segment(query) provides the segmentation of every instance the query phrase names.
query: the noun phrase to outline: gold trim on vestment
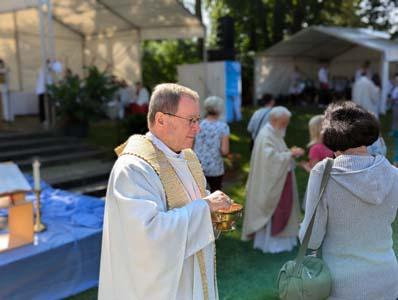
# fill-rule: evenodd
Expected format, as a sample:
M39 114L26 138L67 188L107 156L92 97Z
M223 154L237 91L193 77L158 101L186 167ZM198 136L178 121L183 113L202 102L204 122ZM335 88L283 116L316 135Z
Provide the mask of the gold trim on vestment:
M163 152L156 147L146 136L140 135L134 135L129 138L129 140L116 148L115 151L118 156L127 155L133 155L142 159L152 167L159 177L165 192L166 198L167 209L179 208L189 203L190 201L187 193L182 183L175 170ZM202 198L206 197L206 186L205 177L201 165L194 152L190 149L185 149L183 152L185 160L187 161L188 167L200 191ZM206 270L205 259L203 250L201 250L196 253L200 270L203 293L205 300L209 300L208 284ZM128 152L123 151L129 142Z

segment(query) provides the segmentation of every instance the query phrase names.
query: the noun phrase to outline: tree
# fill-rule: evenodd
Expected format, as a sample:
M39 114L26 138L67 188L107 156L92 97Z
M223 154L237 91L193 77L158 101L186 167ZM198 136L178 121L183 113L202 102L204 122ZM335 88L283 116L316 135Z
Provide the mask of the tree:
M397 37L398 33L398 24L397 20L398 14L398 0L392 0L388 1L386 0L362 0L359 6L359 13L362 22L369 25L370 27L378 30L387 31L391 33L393 37Z
M198 19L199 19L201 23L203 23L202 12L202 1L200 0L195 0L195 14ZM198 58L203 58L203 54L204 40L203 38L198 38L197 43Z
M167 40L163 41L145 41L142 46L142 65L143 83L151 89L157 84L164 82L177 82L177 65L187 63L194 63L199 62L201 58L198 54L196 41L192 40Z

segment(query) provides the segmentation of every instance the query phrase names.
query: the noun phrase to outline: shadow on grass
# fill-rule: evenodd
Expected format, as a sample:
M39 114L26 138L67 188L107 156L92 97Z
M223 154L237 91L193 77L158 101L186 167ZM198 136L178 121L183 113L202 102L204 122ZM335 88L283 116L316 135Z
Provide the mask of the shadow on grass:
M258 250L254 250L252 246L252 241L247 242L243 242L236 238L226 235L217 240L217 271L219 294L221 300L276 300L278 299L276 282L278 273L276 270L279 270L286 261L294 258L297 250L278 254L264 254Z

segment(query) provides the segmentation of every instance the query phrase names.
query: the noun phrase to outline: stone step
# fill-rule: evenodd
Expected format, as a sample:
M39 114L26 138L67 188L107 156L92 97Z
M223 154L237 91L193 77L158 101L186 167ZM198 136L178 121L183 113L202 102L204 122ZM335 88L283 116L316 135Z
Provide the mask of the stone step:
M70 191L77 193L82 194L99 197L99 198L103 198L105 197L107 188L108 180L99 180L101 181L94 182L94 183L83 186L70 189Z
M68 190L90 184L100 181L104 181L108 179L111 170L114 162L110 161L106 162L99 160L90 160L82 162L68 165L52 166L41 169L41 173L42 177L46 182L54 187Z
M74 152L50 156L41 157L40 162L42 168L57 165L65 164L69 164L78 161L99 158L103 157L107 152L107 151L100 149L94 149L90 150L73 151ZM32 159L25 159L14 162L21 168L19 169L26 171L32 168Z
M56 132L54 131L40 131L22 132L14 131L16 132L1 131L0 134L0 145L4 142L10 142L18 140L22 140L39 138L52 137L56 136Z
M49 146L50 145L62 145L74 143L78 143L79 141L78 139L70 137L59 137L57 136L43 137L35 137L23 139L19 139L10 141L0 142L0 152L21 149Z
M8 161L12 160L13 161L18 160L29 159L35 157L43 158L48 155L61 154L61 153L70 152L81 150L89 150L93 148L90 146L77 143L69 143L67 144L55 145L35 147L33 148L13 150L4 151L0 152L0 161Z

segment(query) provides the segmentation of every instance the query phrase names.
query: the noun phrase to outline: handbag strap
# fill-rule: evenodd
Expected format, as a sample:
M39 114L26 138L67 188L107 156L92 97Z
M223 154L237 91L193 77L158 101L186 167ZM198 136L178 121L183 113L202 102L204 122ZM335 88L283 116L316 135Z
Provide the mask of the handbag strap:
M321 183L319 195L309 224L306 231L296 259L296 267L295 265L296 272L303 261L303 260L308 248L308 245L312 231L313 226L314 224L316 212L321 199L322 198L326 188L332 167L333 167L333 159L327 158L326 164Z
M260 120L260 121L255 131L255 136L256 138L258 134L260 129L263 126L261 126L264 120L270 111L269 109L267 112L265 112Z

